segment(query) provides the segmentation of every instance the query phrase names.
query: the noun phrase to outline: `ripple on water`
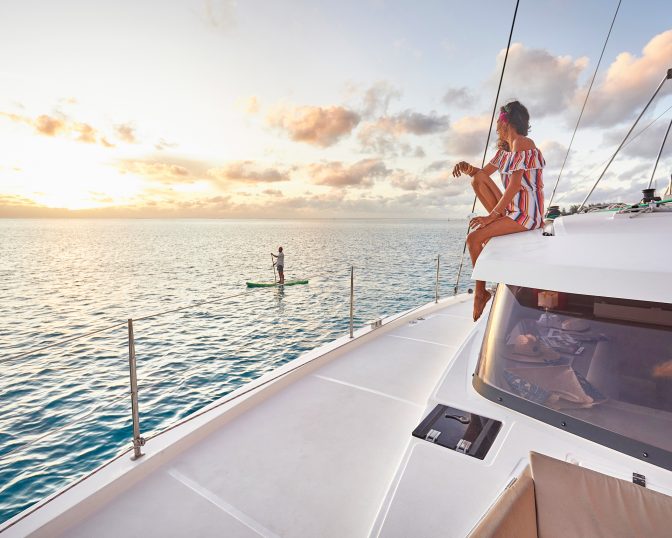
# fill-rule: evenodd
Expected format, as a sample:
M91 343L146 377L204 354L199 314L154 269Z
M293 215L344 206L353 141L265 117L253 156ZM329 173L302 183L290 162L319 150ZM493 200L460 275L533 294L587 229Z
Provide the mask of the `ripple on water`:
M11 220L0 220L0 244L8 247L0 260L0 360L8 360L0 383L0 522L90 471L129 446L131 434L126 320L238 293L243 294L228 301L134 322L142 435L157 432L263 374L348 331L349 267L355 265L355 326L377 317L391 314L434 300L435 254L442 255L441 289L451 291L462 245L465 223L440 221L163 221ZM272 273L266 257L279 244L285 245L288 277L310 277L308 286L247 290L244 280L270 278ZM18 353L109 325L119 326L74 342L64 348L52 348L27 357L12 359ZM39 442L36 437L55 428L64 428Z

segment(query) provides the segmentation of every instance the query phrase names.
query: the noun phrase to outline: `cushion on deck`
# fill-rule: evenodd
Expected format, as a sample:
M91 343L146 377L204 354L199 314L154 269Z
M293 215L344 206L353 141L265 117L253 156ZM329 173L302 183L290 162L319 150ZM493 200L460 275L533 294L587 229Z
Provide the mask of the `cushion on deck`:
M538 534L539 538L564 538L572 536L628 538L637 536L668 538L672 535L672 497L645 488L641 486L543 455L531 451L530 456L535 492Z
M472 532L469 538L537 538L537 529L535 508L534 483L528 466L520 477L506 489Z

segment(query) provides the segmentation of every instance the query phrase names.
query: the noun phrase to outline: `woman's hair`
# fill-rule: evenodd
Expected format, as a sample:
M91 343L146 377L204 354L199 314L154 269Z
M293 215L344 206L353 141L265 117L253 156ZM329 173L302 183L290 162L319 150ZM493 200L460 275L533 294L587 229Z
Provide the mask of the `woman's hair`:
M500 108L500 118L503 114L508 122L516 131L520 135L526 136L531 129L529 122L529 113L526 107L516 100L508 103L501 107ZM498 148L509 151L508 145L507 141L499 140L497 144Z

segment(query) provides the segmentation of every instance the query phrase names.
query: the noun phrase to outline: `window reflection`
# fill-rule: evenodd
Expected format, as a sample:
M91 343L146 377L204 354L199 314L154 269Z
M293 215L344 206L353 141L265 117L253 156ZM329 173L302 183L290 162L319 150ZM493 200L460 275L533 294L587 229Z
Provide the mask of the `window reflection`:
M672 451L672 305L589 296L503 285L498 290L478 370L479 377L489 384L514 395L631 438Z

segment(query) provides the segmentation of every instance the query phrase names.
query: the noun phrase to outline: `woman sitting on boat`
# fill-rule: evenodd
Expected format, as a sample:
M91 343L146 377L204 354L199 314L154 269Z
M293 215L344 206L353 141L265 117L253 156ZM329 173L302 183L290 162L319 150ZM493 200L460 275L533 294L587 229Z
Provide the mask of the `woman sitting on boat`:
M482 169L463 161L457 164L453 170L453 177L459 177L463 172L472 177L472 185L476 196L489 213L486 217L476 217L470 221L470 232L467 238L467 245L474 265L488 240L493 237L531 230L541 227L543 223L544 206L542 169L546 165L542 155L531 139L526 136L530 130L528 110L519 101L513 101L501 107L497 123L498 143L499 150L490 162ZM476 322L492 295L486 290L484 281L477 281L474 300L473 317ZM504 188L504 194L490 177L495 170L499 170Z

